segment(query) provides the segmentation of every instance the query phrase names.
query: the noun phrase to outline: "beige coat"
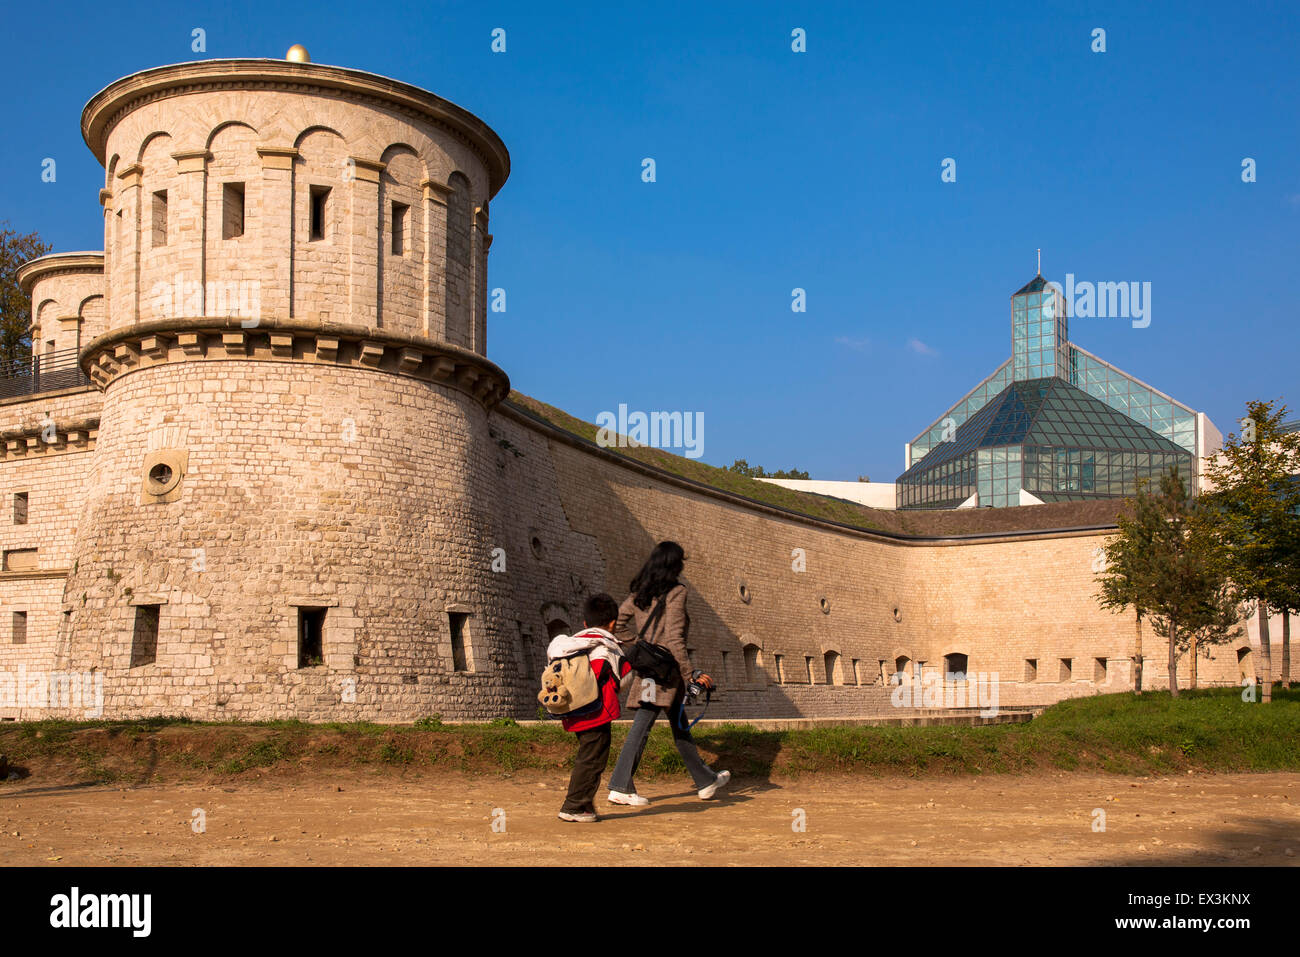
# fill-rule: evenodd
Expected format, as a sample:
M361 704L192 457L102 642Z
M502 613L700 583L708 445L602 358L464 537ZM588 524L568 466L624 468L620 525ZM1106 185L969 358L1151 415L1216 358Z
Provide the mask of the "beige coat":
M622 644L630 645L636 641L657 603L665 602L664 610L658 614L645 638L669 651L677 661L682 675L689 679L692 669L686 645L689 628L689 617L686 606L687 588L679 584L644 611L634 604L634 595L629 595L621 605L613 636ZM677 695L683 693L684 683L679 675L667 684L657 684L654 690L653 703L662 707L669 707ZM638 675L633 678L626 705L633 710L639 707L645 686L642 677Z

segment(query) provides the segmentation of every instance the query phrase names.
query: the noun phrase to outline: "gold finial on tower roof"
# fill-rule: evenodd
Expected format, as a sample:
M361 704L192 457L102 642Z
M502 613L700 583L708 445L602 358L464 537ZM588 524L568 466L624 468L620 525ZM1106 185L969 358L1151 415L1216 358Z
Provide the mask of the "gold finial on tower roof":
M311 59L307 50L302 44L295 44L289 48L285 55L285 60L293 62L310 63Z

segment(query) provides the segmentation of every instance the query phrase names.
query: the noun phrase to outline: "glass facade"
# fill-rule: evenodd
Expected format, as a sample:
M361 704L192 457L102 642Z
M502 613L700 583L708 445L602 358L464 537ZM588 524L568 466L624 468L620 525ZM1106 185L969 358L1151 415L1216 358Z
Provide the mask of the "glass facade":
M956 508L978 493L977 505L1003 507L1019 505L1022 488L1044 502L1131 496L1142 480L1153 479L1176 464L1185 476L1192 476L1193 454L1059 377L1047 377L1011 384L956 430L952 439L937 446L899 477L896 487L898 508Z
M1069 348L1069 382L1132 419L1195 454L1196 450L1196 413L1191 409L1161 394L1089 353L1071 344Z
M1068 341L1068 312L1061 289L1039 275L1011 296L1012 356L908 445L906 470L896 483L898 508L955 508L972 500L980 506L1018 506L1022 489L1045 502L1133 495L1142 480L1156 477L1176 463L1190 482L1196 478L1197 413Z
M1063 295L1051 284L1038 276L1012 296L1012 353L1013 379L1020 381L1048 376L1064 376L1068 363L1068 318Z
M960 426L1006 388L1012 380L1011 369L1011 360L1006 360L994 373L984 380L945 413L928 429L910 443L908 451L909 458L908 467L921 459L935 446L944 440L944 434L947 429Z

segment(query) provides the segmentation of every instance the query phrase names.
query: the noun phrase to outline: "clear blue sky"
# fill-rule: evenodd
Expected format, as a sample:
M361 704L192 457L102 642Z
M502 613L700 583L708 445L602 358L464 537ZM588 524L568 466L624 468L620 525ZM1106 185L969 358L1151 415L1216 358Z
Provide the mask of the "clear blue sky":
M1034 275L1038 246L1047 278L1152 282L1152 325L1134 330L1126 320L1075 320L1072 340L1213 418L1226 433L1249 398L1282 396L1299 407L1297 293L1290 286L1300 260L1300 4L1090 4L951 4L651 3L559 7L527 3L323 3L304 4L30 4L8 7L0 55L8 130L0 157L0 219L40 233L60 251L103 246L96 196L103 173L79 137L79 112L89 96L119 76L156 65L205 57L279 56L296 41L317 61L374 71L426 87L482 116L510 147L514 172L493 204L489 285L507 290L508 312L489 315L489 351L518 389L589 419L615 408L704 412L704 461L726 465L738 456L771 469L796 466L824 478L892 480L902 469L902 445L1009 354L1009 295ZM807 289L808 313L791 313L792 288ZM207 53L190 53L192 28L207 30ZM57 183L40 182L41 160L58 160ZM507 30L507 53L490 52L492 28ZM790 31L806 29L808 53L792 53ZM957 183L940 182L943 158L957 160ZM657 160L657 183L641 182L642 158ZM1242 158L1257 160L1257 183L1241 182ZM1105 28L1107 53L1090 51L1092 28Z

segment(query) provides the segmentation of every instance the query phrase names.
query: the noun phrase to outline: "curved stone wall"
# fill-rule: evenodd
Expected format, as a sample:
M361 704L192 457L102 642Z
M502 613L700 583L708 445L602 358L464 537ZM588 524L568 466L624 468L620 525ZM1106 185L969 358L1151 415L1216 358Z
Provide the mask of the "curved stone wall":
M489 468L487 411L462 389L349 364L219 357L163 362L120 373L109 382L64 601L68 671L102 671L106 714L180 713L207 718L411 718L431 712L483 717L512 710L511 690L496 672L512 651L498 626L506 616L500 586L481 559L490 531L490 507L481 494ZM320 662L302 658L299 610L324 609ZM463 668L452 645L452 614L462 615ZM146 633L155 613L157 644Z

